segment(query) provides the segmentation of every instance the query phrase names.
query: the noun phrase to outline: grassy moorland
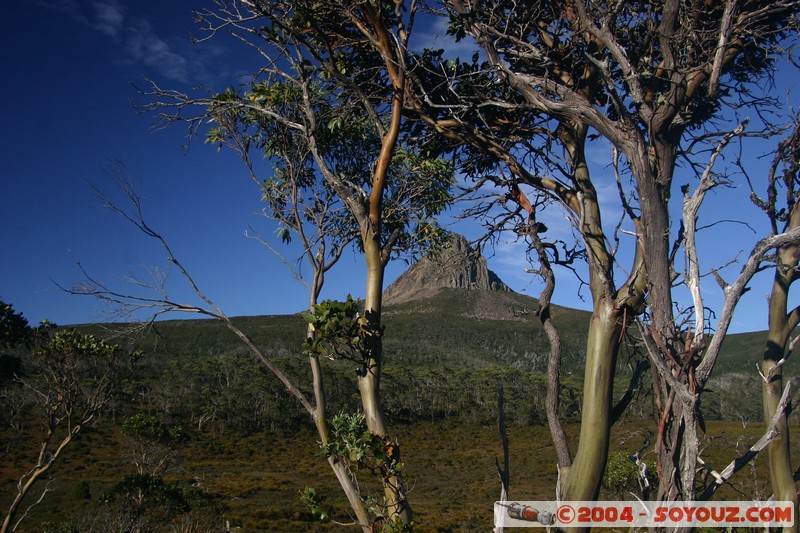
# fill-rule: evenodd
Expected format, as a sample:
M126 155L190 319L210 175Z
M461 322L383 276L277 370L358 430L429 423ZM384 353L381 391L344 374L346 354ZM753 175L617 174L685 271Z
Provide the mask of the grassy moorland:
M325 496L336 520L348 522L346 503L337 491L335 479L320 456L313 432L308 427L243 435L211 428L193 434L179 450L179 463L165 478L176 483L192 483L201 487L212 498L207 507L169 520L161 531L172 531L193 519L211 521L221 527L225 520L245 531L327 531L345 528L319 522L299 498L305 487L314 487ZM492 525L492 503L500 493L494 459L502 453L495 426L441 421L394 426L402 449L419 531L488 531ZM101 500L132 469L126 457L127 445L119 434L97 431L86 434L70 451L49 486L50 490L41 504L32 510L21 531L43 531L42 524L71 523L78 526L115 512L114 503ZM556 482L555 455L545 425L510 425L509 430L511 466L511 498L522 500L551 500ZM760 436L761 424L749 424L744 429L740 423L718 421L709 423L705 455L709 463L721 469L737 452L741 453ZM768 474L763 460L758 460L719 492L719 499L766 498ZM36 449L18 444L7 456L0 469L5 495L10 493L20 468ZM643 423L639 420L623 422L614 430L616 450L632 453L642 444ZM605 489L603 499L632 499L632 495ZM569 425L569 433L577 434L577 426Z
M323 531L343 529L350 515L320 451L311 425L297 405L236 341L235 337L213 321L165 321L135 342L146 354L128 374L125 387L111 412L81 434L41 486L48 489L44 497L26 516L19 531L127 531L146 518L146 531L209 531L200 525L241 527L245 531ZM435 298L390 307L386 314L386 371L382 385L384 405L392 432L400 444L419 531L487 531L500 487L494 461L502 452L496 427L498 387L504 387L511 451L511 498L522 500L551 499L556 482L555 455L544 419L544 375L549 350L536 318L525 312L535 308L535 299L507 293L498 299L486 294L443 289ZM703 458L719 470L757 440L763 430L756 366L764 334L730 336L711 388L702 401L706 425ZM13 411L8 388L0 438L0 506L12 499L19 476L29 468L38 450L40 423L34 410ZM300 316L242 317L236 320L304 390L308 390L309 366L299 351L305 324ZM576 439L581 387L582 346L588 313L560 308L554 313L564 339L564 383L561 408L570 434ZM614 452L634 453L655 428L646 382L627 415L614 430ZM323 361L331 413L357 411L354 367L347 361ZM760 458L718 492L721 499L766 497L768 475ZM157 443L125 433L125 423L137 415L145 415L164 427ZM300 497L308 486L322 496L333 521L321 523ZM641 355L627 345L620 359L617 387L622 392L630 369ZM607 486L602 498L628 498L639 489L631 479L629 485ZM88 325L81 329L115 337L108 325ZM162 470L150 470L157 454L167 461ZM793 375L797 362L789 361L788 375Z

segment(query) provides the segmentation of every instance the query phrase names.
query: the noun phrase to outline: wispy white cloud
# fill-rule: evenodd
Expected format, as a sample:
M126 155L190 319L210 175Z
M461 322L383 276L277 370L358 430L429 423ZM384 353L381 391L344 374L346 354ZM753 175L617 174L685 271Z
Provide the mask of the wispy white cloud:
M169 79L182 82L190 82L189 68L189 63L185 57L175 51L165 40L158 36L149 22L145 20L137 20L128 25L125 30L125 36L124 47L130 58L156 71L163 76Z
M94 19L92 25L94 29L114 39L118 39L123 28L125 20L125 10L124 6L113 0L103 2L97 2L93 3L94 13Z
M33 4L48 10L70 18L85 25L90 25L89 19L84 13L78 1L74 0L33 0Z
M470 58L475 53L482 54L479 47L472 38L468 36L458 42L451 36L447 34L448 19L444 17L426 17L417 19L415 26L411 45L414 50L419 51L426 49L443 49L445 59L452 59L461 58L462 60Z
M195 83L205 81L208 71L200 60L196 58L188 39L161 36L152 23L145 17L132 14L130 7L120 0L98 0L90 2L75 0L34 0L38 6L67 17L87 27L112 40L121 54L121 62L146 68L149 75L183 83ZM218 57L219 53L212 53L212 57Z

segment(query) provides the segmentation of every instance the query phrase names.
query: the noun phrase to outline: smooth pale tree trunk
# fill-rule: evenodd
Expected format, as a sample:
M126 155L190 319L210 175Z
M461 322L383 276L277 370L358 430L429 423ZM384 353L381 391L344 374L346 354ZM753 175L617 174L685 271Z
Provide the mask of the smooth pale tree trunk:
M539 296L539 308L537 313L550 346L550 354L548 363L547 380L546 414L551 435L556 452L560 472L567 476L572 462L572 457L568 444L568 439L559 415L561 361L562 355L560 334L553 321L550 310L551 298L555 289L555 276L549 259L543 243L534 227L529 235L539 260L541 273L545 282L545 286ZM530 206L529 215L529 220L534 221L535 213ZM527 200L527 205L532 205Z
M370 518L364 502L357 488L354 484L351 474L346 466L334 456L328 456L327 460L349 502L350 506L353 511L360 526L365 533L371 531ZM321 366L317 357L311 356L309 360L312 371L312 376L315 400L315 412L313 416L315 425L322 444L327 445L330 441L330 435L326 417L326 403L322 377ZM308 336L314 335L313 328L309 326Z
M616 291L613 282L613 259L606 248L599 203L596 191L592 183L585 155L587 127L579 123L562 123L560 137L569 155L575 183L580 194L572 207L581 220L580 230L586 246L594 307L587 338L580 436L577 451L562 483L562 500L597 500L608 455L611 425L613 384L617 357L624 327L623 314L639 307L644 293L641 277L637 273L643 257L638 246L630 278Z
M597 500L609 449L611 421L613 382L622 329L622 321L612 302L603 299L597 302L592 316L588 335L579 446L565 481L562 485L562 500Z
M380 385L383 353L382 338L383 327L381 322L383 283L386 263L378 232L372 231L370 226L363 232L363 241L367 267L367 277L365 301L365 315L363 323L368 333L367 340L368 355L363 370L363 375L359 375L358 384L367 426L372 433L388 439L388 433L383 414L380 398ZM413 519L412 510L405 496L405 487L400 475L392 475L383 480L386 503L386 516L390 521L400 520L405 523L410 523ZM399 453L399 446L394 446L395 458Z
M20 482L18 488L18 492L10 506L0 528L0 533L6 533L10 531L16 531L16 525L12 526L12 522L23 500L37 481L50 470L68 444L72 441L73 436L79 433L82 427L79 423L63 438L54 451L50 452L49 445L50 439L53 434L52 428L42 445L36 466L29 473L29 477L24 483Z
M327 460L342 489L346 496L360 526L365 533L371 532L372 528L368 511L348 468L334 456L328 456ZM315 402L314 405L313 420L322 444L327 445L330 441L330 435L327 423L327 404L322 369L318 357L309 356L309 362L312 373L312 383ZM309 310L313 312L318 300L324 281L323 265L317 265L310 293ZM306 334L307 338L313 338L317 335L313 326L309 323Z
M797 310L788 315L787 306L790 286L796 278L796 270L800 248L795 244L781 247L778 252L778 262L775 273L772 290L769 300L769 326L767 342L761 365L762 374L768 379L762 381L762 398L765 421L770 421L775 414L783 389L782 367L779 363L785 355L790 334L797 324ZM790 434L786 413L777 427L779 433L767 446L771 485L777 501L791 501L795 508L795 517L798 510L798 496L793 474L790 451ZM788 230L800 226L800 210L797 203L792 210ZM798 531L798 519L793 526L784 528L783 531Z
M368 340L368 359L365 365L364 374L360 376L358 381L366 422L370 431L382 435L387 433L380 402L380 385L383 351L381 333L382 292L385 268L382 259L381 248L377 236L368 232L364 238L364 245L367 267L367 274L365 298L365 316L363 320L369 333Z

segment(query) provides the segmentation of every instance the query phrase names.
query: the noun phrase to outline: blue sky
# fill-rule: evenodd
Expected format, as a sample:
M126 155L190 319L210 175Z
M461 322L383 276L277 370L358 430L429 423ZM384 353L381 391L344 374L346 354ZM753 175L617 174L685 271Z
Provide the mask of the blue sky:
M130 102L142 101L131 84L143 85L145 76L183 90L199 84L221 88L235 79L238 51L216 42L204 44L201 50L189 42L189 33L194 30L191 2L108 2L34 1L14 3L9 16L2 19L3 60L6 70L0 114L6 126L0 161L4 192L0 201L7 221L0 245L3 251L0 298L11 303L33 323L46 318L63 324L102 320L104 309L93 299L67 296L53 282L70 287L82 279L75 261L108 283L152 265L164 265L159 249L136 233L132 227L102 208L92 194L89 181L111 190L106 171L114 160L122 161L131 172L141 177L145 212L152 224L164 233L207 291L233 314L297 312L305 302L300 285L294 292L285 272L258 244L243 237L245 228L260 225L258 193L245 177L242 166L230 153L217 151L199 141L186 150L186 132L180 127L151 132L152 116L135 113Z
M166 87L186 90L199 85L221 90L252 68L251 58L241 45L221 38L193 45L188 36L197 32L191 11L206 4L195 1L168 2L103 0L34 0L11 3L0 23L4 78L0 108L4 129L0 158L3 192L0 203L6 224L0 238L0 299L12 304L34 324L46 318L62 325L104 320L107 309L93 299L66 295L55 285L71 286L82 281L77 262L96 277L109 283L121 283L125 276L145 277L151 267L164 267L164 256L156 244L139 235L129 224L105 210L93 196L89 182L111 191L108 169L118 160L141 179L145 216L164 235L203 290L231 316L297 312L306 305L306 291L266 249L243 234L249 226L268 236L273 230L259 213L258 192L234 155L196 141L186 150L186 131L179 126L152 132L153 116L135 112L130 103L143 101L133 87L150 77ZM488 254L490 266L514 289L536 295L540 287L527 273L522 247L507 244ZM704 258L709 266L723 264L739 250L749 249L756 237L738 225L721 225L711 237ZM342 298L348 293L363 295L361 257L348 252L330 276L323 298ZM733 328L738 331L766 328L767 276L763 275L737 314ZM759 216L747 203L745 190L718 192L722 207L711 211L709 220L727 218L726 210L748 218ZM587 308L575 295L578 283L566 276L560 281L555 303ZM175 299L189 300L191 296L174 272L170 291ZM611 161L608 146L598 143L595 156L598 163ZM406 267L397 261L389 267L388 284ZM566 228L566 222L550 217L548 226ZM617 195L612 186L602 192L611 203ZM708 277L710 293L720 294ZM470 228L455 226L455 230L475 233Z

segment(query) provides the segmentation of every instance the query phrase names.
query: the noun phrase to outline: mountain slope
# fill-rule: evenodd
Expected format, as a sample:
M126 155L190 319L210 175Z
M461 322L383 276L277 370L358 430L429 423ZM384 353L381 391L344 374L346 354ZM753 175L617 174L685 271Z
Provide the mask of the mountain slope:
M551 350L536 314L538 300L512 291L488 267L485 259L468 247L465 239L455 235L452 246L439 256L421 259L386 290L387 304L384 310L384 333L385 361L388 372L464 371L477 376L487 372L514 370L541 374L546 372ZM703 403L704 411L711 416L759 416L759 378L755 370L766 340L763 332L729 335ZM156 323L157 333L143 341L143 348L163 356L160 360L165 366L175 359L191 366L200 359L230 354L250 357L235 336L213 320L179 320ZM284 359L305 368L300 352L306 324L299 315L236 317L234 322L273 358ZM562 338L562 372L571 379L581 379L590 312L554 306L551 313ZM625 344L619 358L617 376L621 387L626 386L626 377L641 355L633 355L633 348ZM790 377L800 371L800 361L790 359L785 371Z

